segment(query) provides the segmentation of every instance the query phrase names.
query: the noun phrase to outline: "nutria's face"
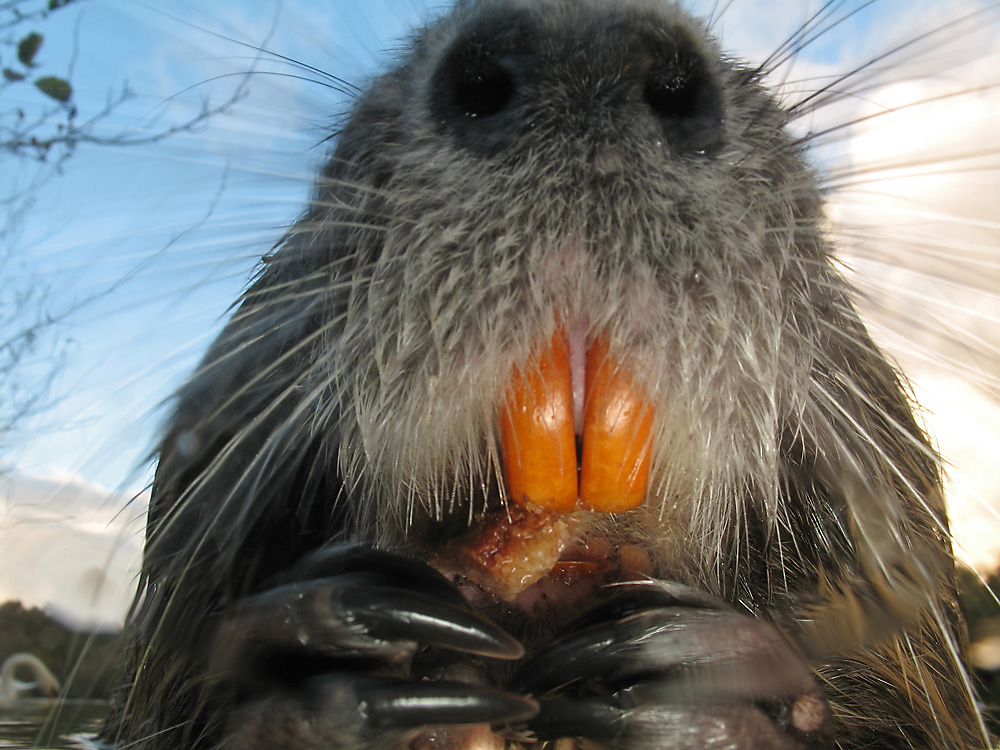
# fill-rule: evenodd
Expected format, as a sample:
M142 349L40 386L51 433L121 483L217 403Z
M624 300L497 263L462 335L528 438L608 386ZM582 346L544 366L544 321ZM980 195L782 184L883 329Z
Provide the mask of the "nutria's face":
M642 0L485 0L465 4L418 36L409 54L358 101L306 214L264 266L233 319L183 392L162 452L151 507L137 639L143 647L135 703L166 726L190 720L170 705L173 673L211 724L247 740L328 731L354 739L374 730L356 710L371 689L396 721L408 695L455 681L505 718L548 721L551 738L577 736L547 701L612 696L625 716L637 700L654 714L679 706L670 670L707 667L699 685L720 715L685 694L679 732L711 733L718 718L738 747L762 746L759 736L825 735L829 715L811 668L849 651L871 654L872 672L830 678L851 686L914 667L904 656L875 654L875 644L933 623L932 638L951 638L938 598L948 563L936 459L916 425L899 380L859 321L823 236L820 192L779 107L748 70L726 60L701 28L672 5ZM436 736L439 712L401 718L414 747L503 747L484 725L448 703L450 730ZM610 643L615 673L590 673L587 655ZM959 677L953 652L930 664L929 672ZM642 692L650 655L663 656L652 693ZM766 735L742 727L745 714L766 725ZM781 721L759 708L776 697ZM572 620L568 641L554 636Z
M849 314L819 234L819 198L795 145L780 131L785 117L746 70L727 64L702 29L669 5L645 2L576 4L486 2L428 29L411 62L380 81L343 134L316 209L321 228L346 225L332 244L351 248L332 262L331 327L315 376L336 390L341 469L367 509L361 531L390 547L436 550L477 520L516 507L574 514L564 546L646 544L641 572L716 579L733 551L778 520L789 529L797 525L780 508L788 479L784 454L795 442L810 442L831 416L813 402L814 368L830 355L821 351L830 315ZM357 186L349 212L344 209L344 182ZM761 520L759 529L738 528L749 513Z

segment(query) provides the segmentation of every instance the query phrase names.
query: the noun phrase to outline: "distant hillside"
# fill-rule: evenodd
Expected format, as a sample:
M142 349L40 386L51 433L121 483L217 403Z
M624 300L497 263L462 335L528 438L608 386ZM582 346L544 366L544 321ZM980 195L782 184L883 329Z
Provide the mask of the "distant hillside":
M121 649L117 634L94 634L70 630L37 608L25 608L18 600L0 604L0 665L10 655L24 650L40 657L63 684L62 697L75 698L108 699L122 678Z

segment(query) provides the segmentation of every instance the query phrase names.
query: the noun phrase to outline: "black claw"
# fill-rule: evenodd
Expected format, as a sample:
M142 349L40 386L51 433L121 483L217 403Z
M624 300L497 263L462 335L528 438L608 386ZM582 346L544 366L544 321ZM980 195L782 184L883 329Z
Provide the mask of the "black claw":
M514 733L519 737L529 736L538 742L568 737L585 737L590 740L602 742L610 742L622 734L626 725L626 718L623 711L606 700L598 698L588 699L567 699L559 698L540 702L538 715L519 727L514 728ZM505 734L504 730L498 730L501 735Z
M459 683L430 681L426 682L389 682L373 685L359 689L360 711L365 714L369 727L379 730L395 730L435 724L469 724L518 722L528 720L538 712L538 705L534 700L493 688Z
M359 575L359 583L370 580L397 587L420 591L456 603L463 603L462 597L444 577L424 563L392 553L375 550L365 545L341 543L321 548L300 559L292 568L281 575L278 585L351 575Z
M725 603L706 593L677 583L662 581L622 583L618 593L572 622L557 641L541 655L518 670L510 684L518 689L553 691L572 683L594 677L610 683L652 671L663 671L675 666L679 660L670 658L669 642L673 631L683 640L683 631L690 629L690 624L700 619L725 617L732 611ZM640 652L644 642L653 638L659 643L658 653L668 655L657 664L648 663L646 654Z
M352 617L366 628L369 635L375 638L391 641L409 640L442 647L457 651L504 659L519 659L525 654L522 645L505 631L487 619L462 606L434 598L418 592L382 588L378 589L353 589L341 595L340 602L352 613Z
M280 651L314 652L337 658L370 658L396 660L411 653L417 645L426 644L466 653L504 659L520 659L525 652L519 642L495 624L472 611L446 579L422 563L357 545L330 545L302 559L281 579L286 581L241 601L233 610L221 613L219 634L212 644L213 670L221 674L240 670L247 658Z
M616 621L644 610L670 608L713 609L728 610L729 606L709 594L678 583L657 580L629 582L612 587L613 595L569 624L562 633L567 634L604 622Z
M630 616L620 621L599 624L571 633L556 642L547 650L519 669L510 681L511 687L519 692L533 692L540 695L563 688L573 683L599 677L606 683L618 682L642 661L644 640L664 627L664 622L669 622L671 610L652 610ZM650 664L642 667L647 670L659 665Z

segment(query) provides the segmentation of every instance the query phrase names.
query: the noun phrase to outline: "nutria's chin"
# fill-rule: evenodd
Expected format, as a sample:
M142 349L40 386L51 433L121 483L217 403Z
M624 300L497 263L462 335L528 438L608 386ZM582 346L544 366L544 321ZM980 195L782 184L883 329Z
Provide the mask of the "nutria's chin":
M859 320L822 230L823 204L800 143L784 130L790 117L759 84L760 73L726 59L701 25L670 4L643 0L467 1L417 35L408 54L358 100L305 214L266 262L232 320L179 396L156 474L140 595L130 622L132 683L105 729L107 739L138 747L210 748L227 738L233 747L417 747L442 742L456 750L570 736L623 748L725 747L986 747L963 668L937 457L914 421L904 387ZM496 584L448 561L465 532L510 510L496 417L514 369L537 367L537 346L565 329L573 350L604 342L653 413L648 490L640 507L616 514L579 510L564 545L597 571L565 597L552 593L562 546L536 579ZM449 693L455 681L472 683L466 703ZM398 557L430 561L448 580ZM583 615L564 640L552 634ZM434 689L434 703L407 700Z

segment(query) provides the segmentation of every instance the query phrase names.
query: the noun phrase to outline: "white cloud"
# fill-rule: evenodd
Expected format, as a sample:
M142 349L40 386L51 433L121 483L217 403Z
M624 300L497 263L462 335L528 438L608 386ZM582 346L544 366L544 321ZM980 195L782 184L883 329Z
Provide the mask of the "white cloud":
M140 497L130 503L128 497L85 482L75 476L41 477L10 473L0 477L0 601L16 599L28 605L40 607L76 626L106 628L120 626L133 595L140 561L146 498Z
M952 377L917 376L917 397L927 412L927 420L935 434L946 463L947 484L952 530L958 557L967 564L984 572L995 571L1000 564L1000 474L997 470L997 446L1000 442L1000 403L968 383Z
M850 176L833 198L834 223L852 282L863 292L862 308L876 337L909 375L927 412L926 421L948 463L950 512L959 556L984 571L1000 564L1000 477L996 470L996 453L1000 440L1000 131L1000 49L994 13L992 26L966 27L957 44L940 48L931 59L936 66L904 81L894 72L891 80L868 92L854 112L879 116L852 127L844 173Z

